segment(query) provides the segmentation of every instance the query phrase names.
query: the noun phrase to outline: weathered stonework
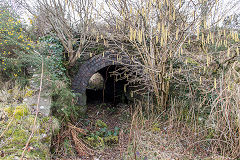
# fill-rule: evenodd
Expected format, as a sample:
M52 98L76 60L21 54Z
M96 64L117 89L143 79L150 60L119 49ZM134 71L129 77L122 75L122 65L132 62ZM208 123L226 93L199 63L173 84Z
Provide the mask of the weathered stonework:
M21 90L18 86L11 89L0 90L0 97L5 97L4 101L0 100L0 121L1 131L5 133L1 136L0 145L0 159L6 160L13 159L19 160L21 156L24 148L31 134L33 127L35 121L35 131L31 139L26 152L25 153L23 159L27 159L31 160L36 159L51 159L51 155L50 150L52 134L57 134L60 128L60 124L58 120L54 117L49 115L51 103L51 97L48 93L47 86L43 87L39 105L39 111L38 115L35 120L36 112L36 106L38 102L38 91L37 84L38 83L34 82L35 86L29 86ZM18 101L18 99L23 99L23 101Z
M79 70L72 83L72 88L75 93L79 93L78 100L78 105L86 105L86 90L89 80L92 76L94 74L101 69L108 66L115 65L122 65L131 64L131 60L129 57L122 54L118 54L113 52L105 52L104 55L102 54L97 55L93 57L80 66Z

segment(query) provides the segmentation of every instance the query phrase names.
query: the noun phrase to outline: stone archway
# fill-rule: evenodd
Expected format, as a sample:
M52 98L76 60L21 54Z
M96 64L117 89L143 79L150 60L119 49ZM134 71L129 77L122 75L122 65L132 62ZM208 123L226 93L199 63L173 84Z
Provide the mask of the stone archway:
M104 54L100 54L93 57L88 60L83 64L80 67L77 74L72 82L72 91L73 89L74 93L78 93L78 97L77 104L80 105L86 105L87 98L86 95L86 91L89 80L92 76L94 74L103 68L109 66L114 65L118 65L131 64L130 58L122 54L118 54L111 52L105 52Z

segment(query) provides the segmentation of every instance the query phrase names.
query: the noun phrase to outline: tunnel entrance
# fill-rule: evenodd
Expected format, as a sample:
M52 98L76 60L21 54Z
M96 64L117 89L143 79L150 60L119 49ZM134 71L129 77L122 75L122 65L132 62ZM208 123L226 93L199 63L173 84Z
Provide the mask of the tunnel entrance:
M123 69L123 72L130 69L132 62L131 58L123 53L116 53L111 51L107 51L103 54L99 54L91 58L81 65L76 75L72 81L72 89L75 94L76 92L76 105L83 106L90 102L94 101L96 98L101 100L101 102L113 102L111 103L127 102L126 97L124 94L124 89L129 93L125 84L128 84L128 79L122 79L120 81L118 76L118 81L115 81L116 77L110 72ZM104 81L104 87L100 93L101 89L87 89L87 87L91 78L95 73L99 73L103 77ZM132 96L132 92L131 91L131 97L127 96L130 100Z
M114 104L123 103L127 103L128 101L125 93L126 89L125 85L127 84L127 80L125 79L120 79L112 72L116 71L120 71L119 72L123 71L122 66L118 65L111 65L101 69L94 74L93 74L88 83L86 90L87 104L100 103L110 103Z

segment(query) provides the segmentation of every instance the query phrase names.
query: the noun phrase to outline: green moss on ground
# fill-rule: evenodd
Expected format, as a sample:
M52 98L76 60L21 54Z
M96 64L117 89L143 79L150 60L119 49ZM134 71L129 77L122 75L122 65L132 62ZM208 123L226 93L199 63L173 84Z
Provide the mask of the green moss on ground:
M97 136L95 137L87 137L87 140L89 144L93 147L97 147L97 148L105 146L104 145L104 141L102 137Z
M26 104L21 104L21 105L14 107L8 107L4 109L5 111L6 112L7 112L9 117L13 116L13 114L15 119L19 119L23 116L25 116L29 114L29 112L28 108Z
M97 127L102 128L107 128L107 124L104 122L100 120L97 120L95 124Z
M0 121L0 126L2 126L3 131L9 123L13 116L13 121L1 139L0 146L1 144L1 150L4 156L0 159L6 160L11 159L15 159L20 157L28 139L31 134L35 117L35 115L31 115L28 108L26 104L22 104L15 107L8 107L4 109L8 116L8 121L3 121L5 120ZM33 137L31 138L29 146L25 154L25 158L30 159L50 159L50 148L52 133L58 131L59 127L58 121L53 117L38 117L36 123L36 129Z
M115 136L111 135L104 138L104 140L105 144L109 145L118 144L118 136Z

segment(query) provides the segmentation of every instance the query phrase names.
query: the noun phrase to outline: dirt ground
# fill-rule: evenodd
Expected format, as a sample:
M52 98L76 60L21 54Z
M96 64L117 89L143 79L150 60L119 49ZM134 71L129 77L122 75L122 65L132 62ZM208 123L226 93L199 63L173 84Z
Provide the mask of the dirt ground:
M88 112L87 110L88 120L89 120L93 123L94 123L98 120L100 120L106 123L108 127L109 130L114 130L115 126L116 127L120 128L119 141L119 142L120 143L109 146L104 147L104 149L99 151L90 159L97 159L106 160L117 159L121 159L122 154L126 151L129 140L130 123L130 119L131 115L130 114L130 110L131 110L129 106L125 104L119 104L116 106L114 106L110 104L105 104L95 105L93 104L88 106Z
M87 145L93 152L94 153L90 156L86 157L79 157L77 153L75 152L75 156L71 157L67 156L63 154L61 155L57 155L58 158L52 158L55 159L64 159L87 160L108 160L115 159L113 160L123 159L123 154L125 154L127 150L127 148L129 141L129 136L131 120L131 107L125 104L119 104L115 106L111 104L104 104L106 103L101 104L95 103L97 104L92 104L88 105L87 111L85 115L78 120L77 121L77 122L73 125L77 127L91 132L94 133L96 130L95 124L97 120L100 120L106 124L109 131L114 131L115 127L119 128L118 143L109 145L105 145L102 147L98 148L94 148L88 145ZM71 147L76 148L72 142L73 146ZM63 131L62 136L64 136L64 132ZM64 151L66 149L60 149ZM65 133L68 134L70 133Z

